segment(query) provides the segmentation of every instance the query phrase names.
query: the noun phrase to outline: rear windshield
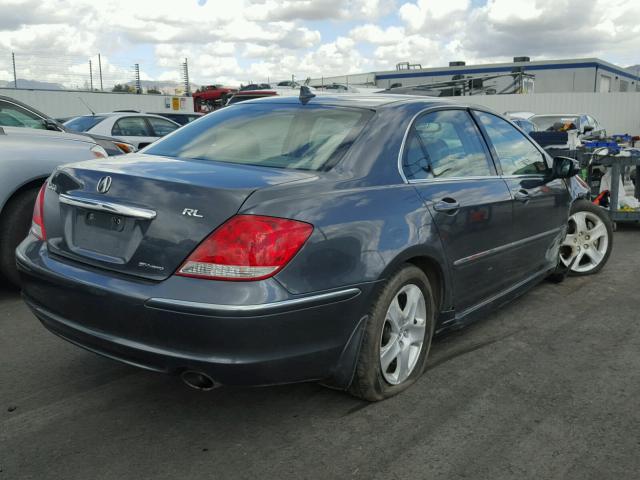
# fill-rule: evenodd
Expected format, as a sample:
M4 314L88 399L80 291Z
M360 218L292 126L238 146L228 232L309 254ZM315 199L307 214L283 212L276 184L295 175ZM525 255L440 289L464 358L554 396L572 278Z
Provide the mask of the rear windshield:
M70 120L64 123L63 125L70 130L78 132L85 132L89 130L107 117L101 116L81 116Z
M241 104L222 109L208 115L199 121L186 126L144 150L144 153L187 159L209 160L290 169L315 170L326 170L335 164L348 149L372 114L370 110L306 105L277 105Z
M565 116L559 115L557 116L534 116L528 119L535 124L539 131L549 131L573 129L579 129L579 119L575 116Z

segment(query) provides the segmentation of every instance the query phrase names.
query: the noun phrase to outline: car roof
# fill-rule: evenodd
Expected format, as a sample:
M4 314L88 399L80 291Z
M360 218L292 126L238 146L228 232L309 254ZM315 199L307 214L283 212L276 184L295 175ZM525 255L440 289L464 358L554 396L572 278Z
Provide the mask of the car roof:
M462 105L467 106L475 106L456 100L445 98L422 96L394 94L353 94L346 93L342 94L320 94L309 99L306 104L341 106L375 109L374 110L387 105L399 103L417 103L427 106L431 105L436 106L447 105L458 106ZM300 103L299 97L292 95L290 96L270 96L258 99L241 102L244 104L262 103L285 104Z
M199 116L203 116L204 114L200 112L175 112L171 111L171 112L162 113L152 112L147 112L148 114L153 115L163 116L166 115L180 115Z

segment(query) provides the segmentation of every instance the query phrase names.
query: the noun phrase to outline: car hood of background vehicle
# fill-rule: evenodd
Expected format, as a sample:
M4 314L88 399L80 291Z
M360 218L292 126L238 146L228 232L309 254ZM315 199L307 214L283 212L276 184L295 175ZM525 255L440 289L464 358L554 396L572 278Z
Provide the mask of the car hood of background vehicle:
M91 144L96 144L91 138L79 134L46 130L35 129L23 127L2 127L6 135L13 137L23 137L25 141L29 141L31 139L56 141L60 141L64 142L69 141L81 142Z
M96 267L155 280L162 280L171 275L202 240L220 225L236 213L254 191L285 183L308 180L317 177L315 173L200 160L185 160L145 154L130 154L125 156L92 160L62 166L51 177L51 187L57 194L78 199L144 208L155 212L155 218L145 220L130 218L105 220L118 222L122 227L112 228L107 225L94 225L87 210L56 201L54 193L47 193L45 200L45 223L50 251ZM112 180L108 193L98 193L97 185L107 174Z

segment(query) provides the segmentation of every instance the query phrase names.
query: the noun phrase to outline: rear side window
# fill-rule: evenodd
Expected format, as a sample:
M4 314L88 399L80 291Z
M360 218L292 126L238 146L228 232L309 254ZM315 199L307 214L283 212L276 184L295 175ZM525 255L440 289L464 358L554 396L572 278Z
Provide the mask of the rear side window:
M119 136L142 136L140 137L154 136L152 132L149 130L148 126L143 117L123 117L116 121L112 129L112 135Z
M517 175L540 174L546 173L547 165L543 155L526 137L506 121L494 115L483 112L475 112L481 124L483 125L500 161L504 175Z
M151 125L156 137L157 136L164 136L180 127L171 122L163 119L152 117L147 117L147 119Z
M418 119L412 127L406 143L403 161L403 171L408 180L460 177L487 176L495 175L489 156L477 127L467 112L463 110L446 110L426 114Z
M106 118L107 117L101 116L81 116L70 120L64 123L63 125L70 130L78 132L86 132L88 131Z
M311 170L326 170L336 163L350 146L373 112L364 109L294 105L270 105L246 104L223 109L208 115L197 122L185 126L173 135L152 145L144 153L180 158L218 161L279 168Z

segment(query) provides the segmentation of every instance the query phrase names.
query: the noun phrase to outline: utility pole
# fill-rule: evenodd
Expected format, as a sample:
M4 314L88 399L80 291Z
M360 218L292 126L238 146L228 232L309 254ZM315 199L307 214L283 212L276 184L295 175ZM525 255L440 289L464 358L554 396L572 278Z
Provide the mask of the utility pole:
M103 91L103 81L101 63L101 56L102 55L98 54L99 73L100 83L100 90Z
M89 63L90 79L90 88L92 92L93 90L93 84L92 67L92 63L91 59L89 59Z
M185 60L182 66L183 74L184 86L185 96L191 96L189 77L188 64L188 60L186 57Z
M137 62L134 66L135 75L136 93L141 95L142 91L142 90L140 78L140 70L139 65Z
M12 63L13 67L14 83L14 88L18 89L17 80L16 67L15 58L15 54L16 53L12 52Z

